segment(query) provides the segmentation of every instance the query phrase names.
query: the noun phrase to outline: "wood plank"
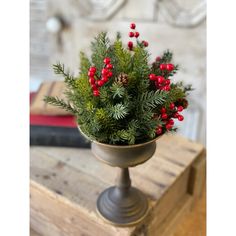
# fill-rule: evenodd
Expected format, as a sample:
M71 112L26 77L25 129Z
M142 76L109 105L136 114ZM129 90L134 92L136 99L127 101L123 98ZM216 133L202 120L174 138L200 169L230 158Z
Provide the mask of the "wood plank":
M194 198L200 198L202 191L204 188L205 181L206 177L206 154L205 149L204 151L200 157L194 161L193 166L192 164L191 170L189 184L188 192L193 195L196 197Z
M196 201L193 208L190 213L184 215L179 221L177 226L174 230L174 232L173 236L193 235L194 236L206 236L206 189L206 185L203 189L203 192L201 198Z
M30 229L30 236L43 236L41 235L31 228Z
M150 227L150 231L147 232L149 233L147 234L155 236L153 235L169 236L173 233L182 217L190 212L191 207L193 199L193 197L189 195L185 195L182 200L178 202L175 207L161 223L162 224L155 224L154 227Z
M61 236L98 235L105 236L112 235L123 236L129 235L133 228L118 228L108 225L104 224L104 222L96 216L95 211L91 211L90 214L84 212L80 205L76 204L62 196L53 192L33 181L31 181L31 224L34 229L38 232L44 235L51 236Z

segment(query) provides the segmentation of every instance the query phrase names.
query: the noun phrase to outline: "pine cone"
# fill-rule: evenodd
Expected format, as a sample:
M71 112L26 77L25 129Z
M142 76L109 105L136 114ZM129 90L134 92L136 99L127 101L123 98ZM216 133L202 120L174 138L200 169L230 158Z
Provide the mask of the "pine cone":
M126 86L128 83L128 75L124 73L120 73L122 74L119 74L115 81L119 84L123 84L121 85Z

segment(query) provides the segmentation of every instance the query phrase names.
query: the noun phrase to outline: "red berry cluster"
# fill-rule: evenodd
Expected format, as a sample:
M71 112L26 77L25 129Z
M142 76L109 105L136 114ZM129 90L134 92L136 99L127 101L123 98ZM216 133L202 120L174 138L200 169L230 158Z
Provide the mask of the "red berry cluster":
M96 80L95 78L96 72L96 67L90 67L89 72L88 70L89 82L93 91L93 95L95 96L99 96L100 94L99 88L97 87L102 87L109 79L112 75L112 71L110 70L114 67L113 66L110 62L110 57L109 59L108 57L104 59L104 63L105 65L101 72L101 79Z
M184 110L185 109L188 107L188 102L185 98L181 98L180 100L179 98L177 102L175 102L176 107L177 106L182 106Z
M150 74L149 77L150 80L155 82L156 88L161 90L168 91L172 88L170 86L171 82L170 79L166 79L162 76L158 76L154 74Z
M164 71L162 70L166 70L170 72L174 70L174 65L172 64L160 64L160 68L159 66L160 70Z
M137 38L140 36L139 32L133 30L137 29L136 28L136 24L135 23L131 23L130 26L130 28L134 31L129 32L129 37L132 38L134 37ZM128 42L128 47L131 52L133 48L133 42L131 41ZM148 47L148 42L143 40L142 43L145 47Z
M171 118L179 119L177 120L182 121L184 120L184 116L178 113L181 112L182 112L184 108L183 106L176 106L175 103L172 102L169 107L169 116L167 113L167 109L164 107L161 108L161 116L160 114L161 119L165 122L165 128L166 130L170 130L172 129L174 124L174 120ZM156 130L156 134L159 135L163 133L163 128L161 126L157 126Z
M166 123L165 126L166 129L169 130L173 127L174 123L174 120L170 118L172 117L168 116L166 108L163 107L161 110L161 117L165 122Z
M171 111L171 115L173 118L177 118L179 121L183 121L184 119L184 117L178 113L181 112L185 109L184 108L183 106L176 106L176 104L172 102L169 107L170 111Z

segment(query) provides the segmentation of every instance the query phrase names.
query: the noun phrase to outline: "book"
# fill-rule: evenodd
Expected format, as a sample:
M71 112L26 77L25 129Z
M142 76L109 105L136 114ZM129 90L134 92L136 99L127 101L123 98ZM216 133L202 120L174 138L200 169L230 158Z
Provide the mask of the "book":
M60 126L59 127L55 126L34 125L30 125L30 145L32 146L36 145L43 146L54 146L69 147L90 148L90 142L85 139L81 134L77 128L66 127Z

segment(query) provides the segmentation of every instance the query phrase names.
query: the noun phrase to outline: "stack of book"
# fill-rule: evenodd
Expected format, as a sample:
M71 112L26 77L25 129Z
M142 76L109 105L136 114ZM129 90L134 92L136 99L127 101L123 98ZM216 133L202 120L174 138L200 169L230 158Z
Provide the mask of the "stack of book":
M57 146L71 147L90 148L90 142L85 139L81 134L78 129L76 121L74 116L60 109L44 103L43 99L45 95L52 96L56 96L63 99L63 82L47 82L42 84L36 93L30 93L30 145Z

